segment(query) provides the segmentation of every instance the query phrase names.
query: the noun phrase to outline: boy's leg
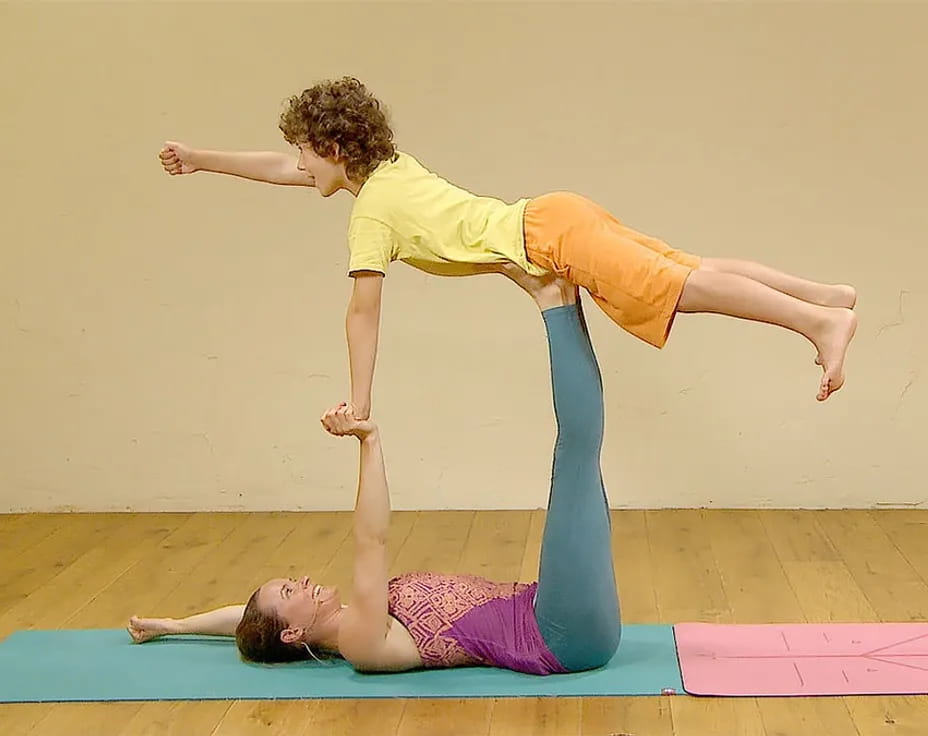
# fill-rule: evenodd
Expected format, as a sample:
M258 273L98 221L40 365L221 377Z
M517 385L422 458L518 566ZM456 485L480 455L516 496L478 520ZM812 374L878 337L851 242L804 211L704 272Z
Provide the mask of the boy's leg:
M856 305L856 290L850 285L824 284L796 277L756 262L733 259L694 257L681 251L677 251L661 240L636 231L635 237L638 242L655 251L686 265L698 265L700 268L745 276L777 290L808 302L825 306L852 308ZM615 216L596 203L590 202L591 206L596 210L604 221L608 221L628 230Z
M800 278L777 270L756 262L734 259L702 258L700 268L717 272L735 274L747 277L764 284L774 289L807 302L824 306L852 308L856 305L856 291L851 285L837 284L824 284Z
M709 312L777 325L795 331L810 340L818 350L817 363L823 366L824 372L817 397L821 402L844 384L844 361L849 344L855 333L857 322L856 315L850 309L827 307L808 303L745 276L699 268L693 271L685 283L677 308L678 312Z
M671 249L667 244L626 227L596 204L577 195L558 193L533 199L525 209L525 248L530 261L587 289L597 305L623 329L659 348L664 346L677 312L711 312L779 325L803 334L815 345L824 373L816 398L824 400L844 384L844 356L856 329L856 316L850 309L814 305L746 276L713 269L712 261L707 269L703 259ZM775 271L748 267L754 275L793 290L797 283L782 279ZM727 267L745 268L742 264Z
M600 470L600 455L604 422L601 376L585 326L579 304L548 308L542 312L548 336L554 406L558 426L546 523L543 535L535 611L539 629L548 647L563 666L572 672L604 665L614 654L621 636L621 625L612 558L610 517Z

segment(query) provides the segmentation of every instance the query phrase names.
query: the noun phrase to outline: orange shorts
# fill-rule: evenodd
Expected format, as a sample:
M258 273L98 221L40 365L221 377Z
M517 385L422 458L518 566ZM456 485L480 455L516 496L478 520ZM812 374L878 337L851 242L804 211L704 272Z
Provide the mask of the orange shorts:
M555 192L532 199L527 204L524 216L525 249L529 260L536 265L556 273L588 291L595 302L612 320L632 334L660 349L666 343L683 287L690 273L700 265L700 258L671 248L664 242L628 228L603 208L580 195L564 192Z

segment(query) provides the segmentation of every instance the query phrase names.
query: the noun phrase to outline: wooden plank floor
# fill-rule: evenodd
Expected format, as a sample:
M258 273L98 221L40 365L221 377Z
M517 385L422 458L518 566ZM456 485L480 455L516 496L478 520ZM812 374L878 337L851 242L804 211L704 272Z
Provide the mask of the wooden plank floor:
M928 621L928 510L782 511L665 510L613 512L614 552L624 620L631 623L693 621L731 622ZM50 514L0 515L0 638L22 628L121 628L130 614L177 616L244 599L267 577L307 572L348 589L352 545L349 513ZM93 733L126 736L268 734L500 736L518 735L749 736L923 736L928 733L928 697L738 698L652 697L438 700L227 701L0 705L0 734L6 736ZM474 573L501 580L534 580L544 520L544 511L395 512L390 537L392 572L414 569Z

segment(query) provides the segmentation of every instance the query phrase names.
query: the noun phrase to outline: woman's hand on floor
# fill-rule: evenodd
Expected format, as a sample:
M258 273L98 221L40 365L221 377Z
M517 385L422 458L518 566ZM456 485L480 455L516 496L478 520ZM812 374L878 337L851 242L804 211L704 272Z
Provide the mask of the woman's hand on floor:
M141 618L136 616L132 616L127 627L128 632L135 643L143 643L157 638L163 635L173 633L173 619L159 618Z

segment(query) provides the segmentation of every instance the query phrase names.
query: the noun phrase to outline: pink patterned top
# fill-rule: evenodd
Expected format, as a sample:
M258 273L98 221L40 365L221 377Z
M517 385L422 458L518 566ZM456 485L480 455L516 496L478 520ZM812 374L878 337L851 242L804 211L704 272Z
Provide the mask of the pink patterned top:
M411 572L389 580L388 605L389 613L406 627L416 644L425 667L432 668L479 665L501 667L534 674L546 674L566 672L542 640L534 613L534 598L537 583L499 583L468 575L448 575L425 572Z

